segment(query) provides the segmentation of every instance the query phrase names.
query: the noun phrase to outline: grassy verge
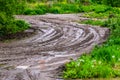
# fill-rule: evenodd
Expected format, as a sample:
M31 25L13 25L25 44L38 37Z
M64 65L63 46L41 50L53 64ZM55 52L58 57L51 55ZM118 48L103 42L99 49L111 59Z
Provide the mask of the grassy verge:
M23 12L23 14L30 15L35 15L39 14L52 13L56 14L60 13L58 14L72 13L87 12L92 12L88 14L83 15L86 17L91 17L92 14L92 17L104 18L108 18L109 14L114 14L114 13L118 14L120 13L120 9L111 7L110 6L95 4L89 5L91 4L85 5L78 3L71 3L63 2L51 3L53 2L49 3L50 2L46 3L28 3L25 8Z
M111 78L120 77L120 34L119 36L120 32L120 17L116 17L118 18L110 18L107 20L103 22L98 20L94 21L95 20L89 20L82 22L85 23L93 25L99 25L103 26L108 27L111 29L111 34L107 42L105 43L101 46L97 46L91 51L89 55L83 54L85 55L82 55L79 59L75 61L71 61L70 63L66 64L66 71L65 69L63 77L67 79L73 79L77 78L75 79L82 78Z
M16 20L12 17L5 15L7 14L1 13L0 14L0 38L1 38L4 36L17 33L20 32L21 32L29 28L28 22L27 24L25 21L20 20ZM0 40L1 40L2 39L0 39Z

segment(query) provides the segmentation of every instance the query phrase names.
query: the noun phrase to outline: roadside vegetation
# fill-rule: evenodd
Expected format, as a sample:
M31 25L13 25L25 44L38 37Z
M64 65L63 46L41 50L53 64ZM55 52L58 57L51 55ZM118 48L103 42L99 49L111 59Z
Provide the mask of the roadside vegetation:
M4 36L11 35L9 34L14 34L18 32L21 32L27 29L28 29L29 26L28 23L27 23L24 21L20 20L16 20L13 15L14 14L17 12L20 12L22 8L21 4L22 6L22 2L23 4L22 0L20 4L19 1L13 0L0 0L0 38ZM19 7L20 5L21 7L21 9L19 9Z
M66 68L64 72L63 73L63 77L66 79L76 79L83 78L87 79L94 78L115 78L120 77L120 34L120 13L119 15L120 8L118 7L114 7L103 5L97 5L96 7L97 9L95 10L90 12L86 10L87 13L84 14L84 18L85 17L91 18L89 20L81 21L80 23L93 25L97 25L103 27L107 27L109 28L111 32L110 31L110 36L106 42L102 45L98 45L88 54L84 53L78 60L74 61L73 60L69 63L66 64ZM97 6L101 6L99 7L97 8ZM89 7L88 10L90 9ZM107 7L104 7L105 6Z
M28 2L24 2L25 1L18 3L16 0L0 0L0 36L2 36L15 33L22 31L23 31L29 27L27 23L23 21L19 20L14 20L16 19L12 16L15 14L35 15L43 14L48 13L52 13L56 14L61 13L59 14L68 13L84 13L83 16L84 17L91 18L89 19L90 20L80 21L80 23L94 25L98 25L102 27L108 27L110 30L110 36L106 42L102 45L98 45L88 54L84 53L79 59L75 61L71 60L71 62L66 64L65 66L65 70L63 72L63 78L68 79L91 78L113 78L120 77L120 7L120 0L75 0L57 0L53 1L41 0L28 0L26 1ZM17 2L18 4L14 9L13 5L15 5ZM25 3L22 5L23 2Z
M63 77L68 79L68 78L72 79L79 78L113 78L120 77L120 34L119 36L120 32L120 17L116 18L110 18L104 22L95 21L91 20L85 21L85 24L87 21L87 24L96 25L101 25L102 23L102 26L110 28L111 32L109 39L102 45L98 45L89 53L91 54L86 54L82 55L79 59L75 61L71 61L70 63L66 64L66 71L65 69ZM100 24L97 23L99 22Z
M17 14L33 15L36 15L48 13L60 14L71 13L76 13L85 12L89 13L87 12L93 12L88 14L88 16L86 13L86 17L90 17L90 15L94 15L92 16L97 17L101 18L100 17L103 16L102 18L106 18L106 16L110 16L108 15L114 13L119 14L120 12L120 8L119 11L117 7L116 9L114 6L114 8L110 6L102 4L93 3L92 1L90 2L87 1L89 0L82 0L84 1L80 0L76 1L73 0L73 2L69 0L68 1L66 0L61 0L57 2L55 1L45 1L30 3L26 2L26 6L23 7L25 7L23 11Z

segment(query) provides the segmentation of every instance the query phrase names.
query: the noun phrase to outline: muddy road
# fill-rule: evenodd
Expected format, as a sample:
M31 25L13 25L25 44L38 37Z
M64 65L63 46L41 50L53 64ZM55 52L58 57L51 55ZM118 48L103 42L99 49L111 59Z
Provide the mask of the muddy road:
M77 22L81 20L85 20L88 18L83 18L78 14L60 14L62 15L57 14L57 15L52 14L49 14L45 15L28 16L20 15L15 17L21 19L25 20L31 24L31 29L25 31L27 32L31 32L35 33L34 35L28 38L26 38L14 41L7 43L0 42L0 80L55 80L59 80L59 77L55 75L58 74L61 66L68 62L72 59L76 59L83 53L88 53L94 46L95 45L103 43L107 38L109 34L109 29L105 28L97 27L93 27L89 25L85 25L77 23Z

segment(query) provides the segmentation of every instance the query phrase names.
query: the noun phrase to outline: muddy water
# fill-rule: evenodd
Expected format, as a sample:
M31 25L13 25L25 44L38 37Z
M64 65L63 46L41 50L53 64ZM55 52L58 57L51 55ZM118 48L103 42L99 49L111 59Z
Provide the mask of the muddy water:
M60 67L71 60L72 59L77 59L81 54L86 52L87 54L94 46L95 45L100 44L106 40L109 34L109 30L106 28L97 27L93 27L89 25L85 25L76 23L76 21L83 20L87 19L85 18L81 18L79 14L64 14L60 15L46 14L48 15L26 16L17 16L17 18L25 20L31 24L31 28L27 32L31 31L35 32L35 35L31 37L20 40L15 41L8 43L0 43L0 80L55 80L59 78L59 77L55 75L58 74Z

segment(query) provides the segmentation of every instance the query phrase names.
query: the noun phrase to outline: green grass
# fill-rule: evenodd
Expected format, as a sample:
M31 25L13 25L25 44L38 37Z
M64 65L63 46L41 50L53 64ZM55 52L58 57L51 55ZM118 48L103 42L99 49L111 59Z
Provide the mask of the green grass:
M100 26L105 26L103 24L105 23L104 20L86 20L84 21L80 21L81 24L88 24Z
M61 13L59 14L66 13L77 13L82 11L80 5L78 4L62 3L49 4L43 3L38 4L34 3L30 3L32 4L28 4L23 14L30 15L43 14L48 13L52 13L56 14Z
M96 18L103 19L107 19L109 17L110 13L109 12L99 13L94 12L91 12L83 14L84 17L91 18Z
M3 13L0 13L0 37L5 36L10 34L14 34L18 32L21 32L29 28L28 22L27 24L25 21L20 20L16 20L12 17L10 17Z
M66 79L84 79L91 78L89 79L96 78L108 78L106 79L120 77L120 34L119 36L120 32L120 18L119 16L117 17L109 18L109 19L103 22L99 21L89 20L83 22L85 23L95 25L103 25L109 28L110 28L111 32L111 34L108 40L104 44L100 46L96 46L90 53L89 55L87 54L82 55L79 59L75 61L71 61L70 63L66 64L66 69L63 73L63 77Z
M87 14L84 16L89 17L91 15L93 15L95 17L99 17L99 18L103 16L103 18L107 16L109 16L109 14L115 13L119 14L120 10L120 9L111 7L109 6L96 4L92 5L85 5L78 3L72 3L62 2L59 2L55 3L29 3L27 4L23 13L23 14L30 15L43 14L48 13L52 13L57 14L59 13L61 14L65 13L63 14L68 13L73 13L88 12L92 12L91 14Z

